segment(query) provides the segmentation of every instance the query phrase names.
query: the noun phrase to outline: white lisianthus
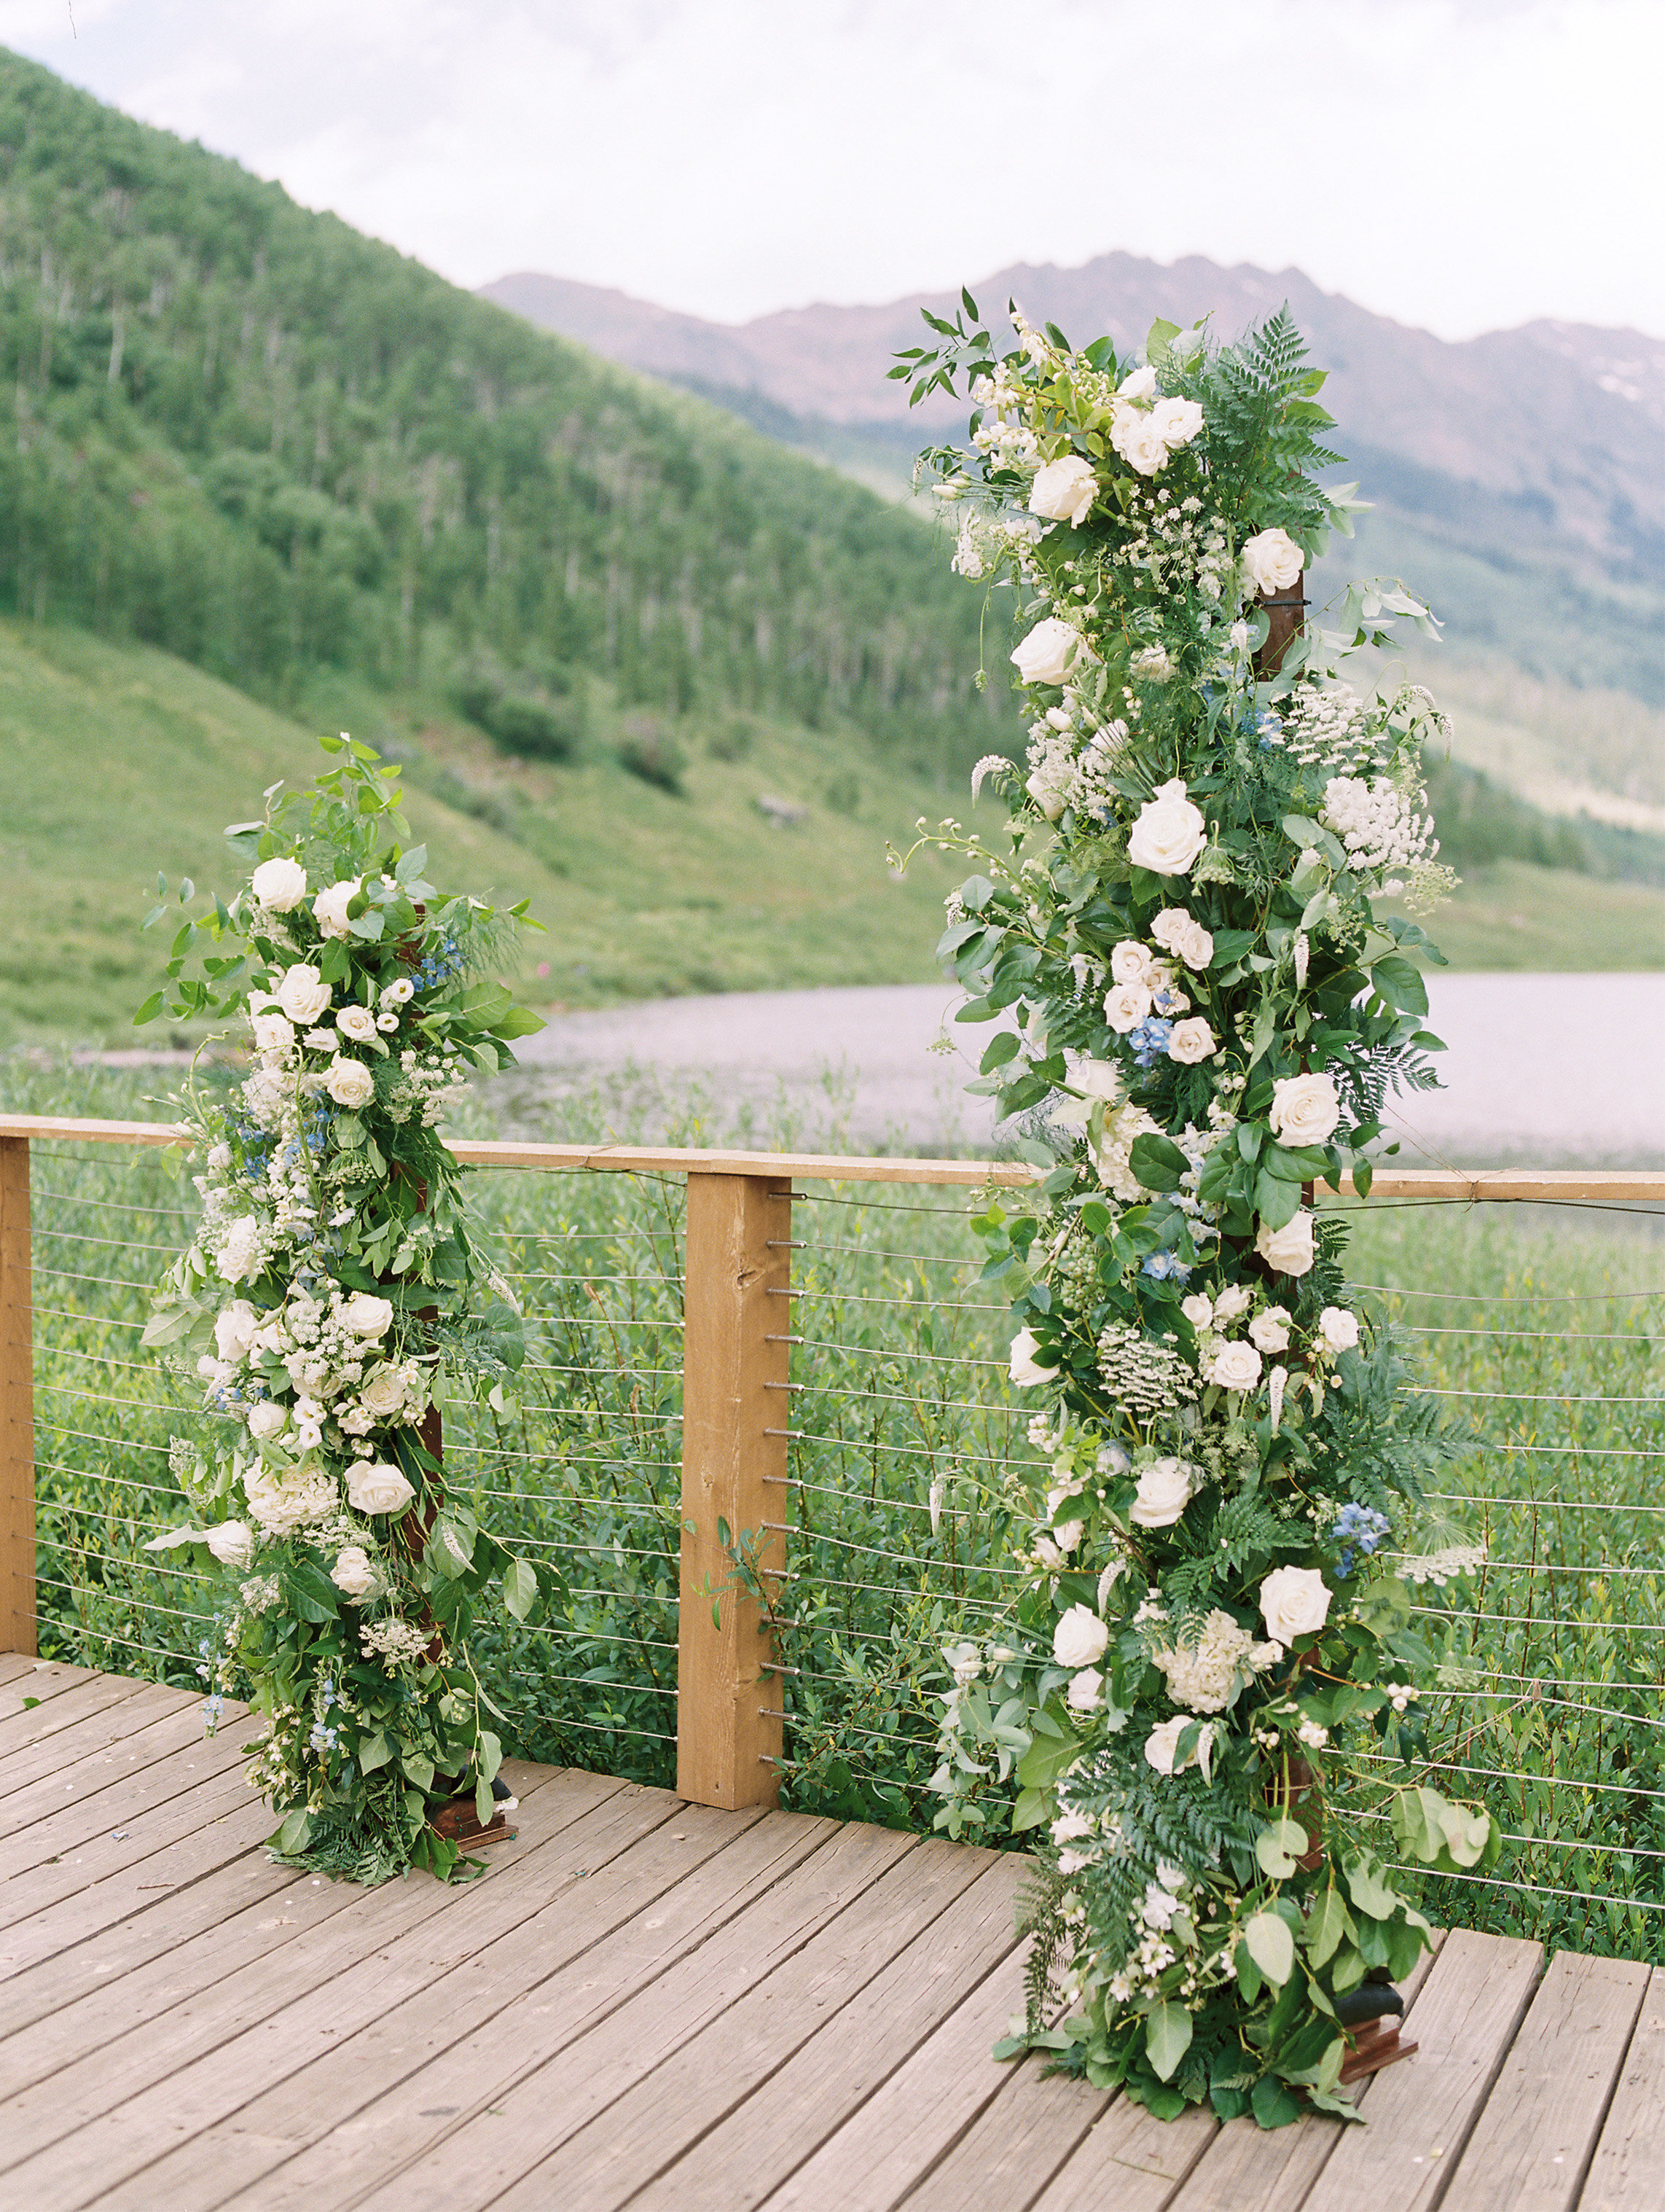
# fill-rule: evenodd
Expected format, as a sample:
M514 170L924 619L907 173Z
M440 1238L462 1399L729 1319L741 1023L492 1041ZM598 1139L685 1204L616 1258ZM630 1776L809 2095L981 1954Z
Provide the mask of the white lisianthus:
M376 1017L370 1009L357 1004L348 1004L339 1010L336 1018L336 1027L342 1035L355 1042L364 1042L373 1038L376 1033Z
M399 977L382 988L379 995L379 1003L385 1009L395 1009L407 1004L414 994L415 986L409 977Z
M1203 429L1205 418L1201 406L1196 402L1176 397L1159 399L1151 410L1150 422L1170 451L1188 443Z
M1074 1674L1066 1689L1066 1702L1071 1710L1079 1712L1089 1712L1101 1709L1104 1702L1103 1676L1098 1669L1089 1668Z
M1319 1328L1325 1347L1334 1355L1356 1347L1359 1340L1359 1328L1357 1316L1348 1310L1330 1306L1323 1309L1320 1316Z
M1214 1352L1208 1367L1207 1380L1214 1385L1230 1390L1242 1392L1254 1389L1260 1380L1262 1370L1261 1354L1250 1344L1235 1340L1222 1343Z
M1128 981L1116 983L1106 996L1104 1002L1105 1018L1109 1026L1120 1034L1127 1034L1150 1013L1152 1002L1151 991L1144 983Z
M1079 658L1093 659L1079 632L1067 623L1055 617L1049 617L1038 623L1008 656L1025 684L1061 684Z
M1270 1638L1287 1647L1298 1637L1320 1632L1328 1620L1332 1594L1319 1571L1287 1565L1274 1569L1261 1583L1259 1594L1260 1605Z
M1300 548L1281 527L1263 531L1248 539L1241 549L1240 559L1243 570L1257 591L1265 593L1288 588L1300 578L1305 558Z
M295 909L305 897L308 884L305 869L291 858L274 858L261 864L254 870L250 885L257 901L274 913L287 913Z
M1159 912L1152 926L1152 934L1157 944L1182 962L1194 972L1200 972L1208 967L1213 953L1213 937L1183 908L1169 908Z
M1089 462L1072 453L1042 467L1035 478L1028 504L1030 513L1042 518L1066 521L1077 528L1086 518L1098 494L1097 479Z
M1015 1386L1030 1387L1054 1381L1058 1373L1056 1361L1050 1366L1043 1366L1036 1358L1038 1340L1033 1330L1024 1328L1018 1330L1010 1345L1009 1378Z
M1249 1324L1249 1334L1250 1339L1261 1352L1268 1354L1283 1352L1289 1346L1291 1316L1279 1305L1273 1305L1259 1313Z
M1231 1285L1222 1289L1214 1297L1214 1320L1216 1326L1224 1328L1241 1316L1252 1304L1252 1292L1243 1285Z
M278 1436L288 1425L289 1414L286 1407L274 1400L262 1400L251 1407L248 1415L249 1433L258 1441L264 1441Z
M251 1214L234 1219L227 1231L215 1265L222 1279L233 1284L258 1274L262 1263L260 1224L257 1217Z
M318 967L308 963L298 963L283 972L275 995L277 1006L290 1022L303 1026L316 1023L331 1003L331 987L322 981Z
M331 1580L348 1597L363 1596L377 1586L378 1578L367 1552L361 1546L350 1545L343 1547L337 1555L331 1571Z
M385 1364L374 1370L362 1384L359 1394L361 1405L377 1421L386 1421L403 1410L405 1401L405 1378L402 1370L395 1365Z
M1328 1073L1305 1073L1275 1080L1268 1121L1274 1134L1291 1146L1316 1145L1327 1141L1338 1126L1340 1116L1340 1099L1334 1079Z
M1176 777L1159 787L1137 817L1129 838L1127 856L1132 864L1162 875L1187 874L1207 842L1206 826L1200 811L1188 799L1184 781Z
M1134 940L1123 939L1112 949L1110 971L1115 982L1136 982L1153 986L1153 969L1158 966L1146 947Z
M211 1554L218 1563L240 1571L247 1568L252 1562L254 1546L253 1533L245 1522L229 1518L207 1531L207 1544Z
M1138 1476L1135 1499L1129 1511L1129 1518L1138 1526L1156 1529L1172 1526L1180 1520L1192 1493L1191 1468L1176 1456L1164 1456L1147 1465Z
M371 1293L360 1291L352 1294L340 1304L339 1316L342 1324L355 1335L368 1339L377 1339L385 1334L393 1321L393 1308L391 1301Z
M345 1109L355 1110L363 1107L374 1095L374 1085L370 1071L362 1062L337 1055L324 1076L324 1086L333 1102Z
M338 880L318 894L313 901L313 912L321 935L325 938L345 939L349 933L347 908L350 902L360 894L359 881Z
M1200 1016L1177 1022L1172 1030L1167 1048L1167 1057L1182 1065L1196 1065L1214 1054L1218 1047L1206 1020Z
M254 1334L261 1325L261 1317L251 1303L245 1299L236 1299L216 1316L214 1331L216 1346L222 1361L231 1362L247 1357Z
M252 1025L255 1048L261 1053L286 1053L292 1048L295 1039L295 1027L283 1013L268 1012L254 1015Z
M1315 1259L1313 1218L1310 1211L1298 1211L1288 1224L1275 1231L1262 1221L1255 1232L1255 1251L1274 1270L1297 1278L1310 1271Z
M356 1511L374 1516L400 1513L414 1500L416 1491L399 1468L391 1462L355 1462L348 1474L348 1495L350 1504Z
M1206 1294L1199 1292L1188 1295L1181 1301L1181 1311L1194 1330L1200 1332L1210 1328L1213 1318L1212 1301Z
M1091 1667L1103 1656L1109 1643L1109 1630L1105 1622L1088 1607L1079 1603L1072 1606L1056 1622L1054 1633L1054 1659L1059 1666L1073 1670Z

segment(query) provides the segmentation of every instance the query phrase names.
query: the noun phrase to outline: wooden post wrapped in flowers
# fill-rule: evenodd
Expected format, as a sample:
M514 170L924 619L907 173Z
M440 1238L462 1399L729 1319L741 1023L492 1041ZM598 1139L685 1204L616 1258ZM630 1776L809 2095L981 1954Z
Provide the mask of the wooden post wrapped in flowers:
M1386 1316L1344 1281L1345 1219L1314 1210L1314 1185L1368 1187L1387 1085L1431 1082L1419 927L1374 911L1383 891L1425 904L1447 887L1420 792L1419 743L1442 725L1427 693L1403 681L1362 694L1340 679L1343 659L1427 611L1397 586L1356 586L1329 619L1300 626L1303 568L1346 522L1349 496L1314 482L1328 418L1286 314L1230 349L1159 323L1139 365L1015 320L1018 346L999 360L968 295L963 313L893 371L923 391L969 386L970 448L929 453L940 496L960 513L956 568L1017 592L1015 667L1031 720L1026 771L996 756L975 771L1010 802L1007 835L990 844L945 823L933 841L973 860L940 947L971 995L961 1021L1000 1020L974 1087L997 1099L1042 1176L1032 1201L1004 1196L977 1224L1018 1319L1011 1377L1050 1398L1030 1432L1047 1466L1023 1524L1024 1594L994 1638L953 1648L939 1785L950 1833L987 1837L1008 1818L1042 1848L1030 2015L1003 2051L1036 2045L1171 2117L1198 2100L1274 2126L1309 2105L1348 2111L1338 2085L1387 2054L1395 1992L1430 1933L1383 1871L1390 1856L1450 1873L1493 1863L1500 1839L1489 1815L1364 1769L1351 1801L1380 1818L1367 1827L1340 1808L1350 1736L1408 1760L1423 1747L1428 1715L1416 1686L1433 1662L1418 1614L1480 1558L1427 1510L1421 1478L1456 1447L1407 1379Z
M204 1449L175 1440L172 1467L199 1518L156 1540L155 1549L190 1548L227 1583L219 1639L207 1650L211 1725L224 1684L245 1681L264 1725L250 1778L282 1816L271 1844L296 1864L374 1882L415 1863L446 1877L465 1867L454 1837L489 1826L501 1746L467 1644L474 1604L490 1585L522 1620L539 1596L540 1571L499 1544L443 1480L438 1407L446 1389L497 1396L523 1361L520 1312L471 1239L459 1170L437 1128L471 1070L509 1064L509 1040L542 1024L484 975L525 908L501 915L477 899L435 889L398 810L398 773L345 738L321 741L338 759L309 793L269 793L266 816L227 832L252 878L230 902L179 929L160 990L136 1018L245 1015L252 1030L252 1071L220 1096L193 1081L185 1118L204 1207L195 1238L161 1290L144 1341L200 1376L221 1432Z

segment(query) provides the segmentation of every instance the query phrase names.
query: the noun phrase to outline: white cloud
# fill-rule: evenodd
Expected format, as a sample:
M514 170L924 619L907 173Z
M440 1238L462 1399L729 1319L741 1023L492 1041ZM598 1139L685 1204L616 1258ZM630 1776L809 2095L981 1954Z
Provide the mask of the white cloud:
M0 37L137 115L208 143L470 284L514 268L541 268L729 319L818 298L869 301L981 276L1013 259L1080 261L1107 249L1290 264L1372 307L1455 337L1543 313L1665 331L1665 268L1651 242L1665 167L1652 90L1665 50L1665 10L1652 0L1168 0L1160 7L1110 0L825 0L815 9L764 0L264 0L259 8L204 8L199 0L76 0L72 38L66 0L0 0Z

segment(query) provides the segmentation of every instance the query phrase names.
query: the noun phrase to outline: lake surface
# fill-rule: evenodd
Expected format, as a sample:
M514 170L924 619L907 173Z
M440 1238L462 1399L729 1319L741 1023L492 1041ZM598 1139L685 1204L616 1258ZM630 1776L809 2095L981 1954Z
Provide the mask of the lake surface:
M591 1078L650 1073L673 1093L704 1092L719 1122L750 1106L763 1129L783 1104L803 1116L806 1134L841 1115L851 1144L929 1152L981 1148L994 1130L987 1102L963 1095L990 1032L985 1025L955 1024L958 988L939 984L689 997L561 1016L516 1048L524 1067L540 1072L517 1100L517 1121L536 1126L538 1097ZM1665 1166L1665 974L1467 974L1430 977L1431 1025L1449 1048L1436 1059L1444 1088L1391 1102L1390 1115L1406 1164Z

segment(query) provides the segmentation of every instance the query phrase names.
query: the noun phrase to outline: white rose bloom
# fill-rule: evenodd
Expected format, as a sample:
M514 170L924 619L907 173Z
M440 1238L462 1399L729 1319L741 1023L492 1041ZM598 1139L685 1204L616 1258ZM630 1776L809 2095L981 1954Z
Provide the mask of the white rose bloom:
M257 901L275 913L292 912L303 900L308 885L305 869L291 858L275 858L260 864L253 872L251 887Z
M1103 1655L1109 1642L1109 1626L1090 1608L1079 1603L1073 1606L1056 1621L1054 1636L1054 1658L1058 1666L1076 1670L1093 1666Z
M1223 1289L1214 1297L1214 1318L1216 1325L1223 1328L1241 1316L1253 1302L1250 1290L1241 1285L1232 1285Z
M339 1312L341 1322L352 1334L368 1339L379 1338L385 1334L393 1320L393 1307L391 1301L371 1293L354 1292L340 1304Z
M374 1085L370 1071L362 1062L337 1055L324 1076L324 1085L331 1098L344 1109L355 1110L364 1106L374 1095Z
M1273 1133L1293 1146L1322 1144L1333 1134L1340 1119L1340 1098L1334 1080L1328 1073L1311 1073L1275 1080L1268 1121Z
M1319 1571L1287 1565L1273 1570L1261 1583L1259 1595L1261 1609L1270 1637L1278 1643L1289 1646L1297 1637L1319 1632L1327 1621L1332 1595Z
M1009 1376L1013 1384L1022 1387L1030 1387L1056 1380L1058 1365L1042 1366L1036 1358L1038 1342L1034 1331L1026 1328L1019 1329L1011 1343Z
M1210 1327L1213 1318L1212 1302L1206 1293L1193 1293L1181 1301L1181 1310L1194 1329L1200 1332Z
M1072 1054L1066 1054L1070 1085L1091 1099L1114 1104L1121 1094L1121 1083L1119 1072L1114 1064Z
M261 1053L286 1053L293 1048L295 1032L292 1023L282 1013L264 1012L253 1016L252 1027L255 1048Z
M1350 1310L1331 1306L1322 1310L1319 1324L1320 1333L1327 1347L1333 1354L1355 1348L1359 1341L1359 1328L1357 1316Z
M211 1554L219 1563L239 1570L246 1569L252 1562L254 1542L252 1532L243 1521L233 1519L221 1522L207 1532L207 1544Z
M376 1017L371 1010L356 1004L349 1004L340 1008L336 1018L336 1026L339 1032L352 1041L364 1042L375 1036L377 1028Z
M1169 908L1158 913L1152 927L1152 935L1158 945L1178 958L1197 973L1206 969L1212 957L1213 942L1212 935L1183 908Z
M1170 459L1170 447L1152 416L1134 409L1118 415L1112 429L1112 445L1137 472L1148 477L1160 472Z
M348 1478L348 1498L354 1510L371 1516L402 1512L413 1500L416 1492L398 1468L394 1463L359 1462L350 1468Z
M1193 1723L1189 1714L1180 1714L1152 1729L1144 1747L1144 1758L1158 1771L1167 1774L1175 1773L1178 1739L1186 1728ZM1212 1724L1205 1723L1199 1732L1198 1745L1182 1763L1182 1767L1198 1764L1198 1752L1203 1741L1212 1732Z
M1175 1062L1183 1065L1195 1065L1217 1053L1217 1042L1206 1020L1201 1017L1194 1017L1176 1023L1170 1035L1166 1055Z
M1047 465L1038 471L1032 486L1028 511L1044 519L1063 520L1077 527L1085 520L1097 495L1098 482L1090 463L1073 453Z
M284 971L274 996L280 1009L290 1022L302 1026L316 1023L331 1004L331 987L322 981L317 966L301 963Z
M221 1361L232 1362L247 1357L253 1335L261 1325L259 1314L248 1300L236 1299L216 1316L213 1329Z
M1118 397L1129 400L1136 400L1154 397L1157 387L1157 372L1153 366L1147 364L1131 372L1118 388Z
M1252 1345L1239 1341L1227 1341L1219 1345L1208 1364L1207 1381L1218 1387L1239 1392L1251 1390L1258 1383L1263 1368L1261 1354Z
M1127 1034L1150 1013L1152 1002L1151 991L1144 983L1134 981L1123 981L1116 984L1106 996L1104 1003L1105 1018L1109 1026L1121 1034Z
M257 1403L249 1410L248 1425L250 1434L258 1442L276 1437L288 1425L289 1415L286 1408L276 1401L265 1400Z
M1245 572L1259 592L1265 593L1288 588L1300 578L1305 559L1302 550L1280 526L1260 532L1248 539L1241 549L1240 560Z
M407 1003L414 994L415 986L408 977L400 977L383 988L380 994L379 1002L383 1008L391 1009L401 1006Z
M345 1546L337 1555L330 1577L335 1586L349 1597L362 1596L376 1588L378 1578L367 1552L360 1546Z
M1155 963L1147 948L1133 940L1122 940L1113 948L1110 966L1111 978L1117 982L1136 982L1150 984Z
M1060 1556L1066 1556L1075 1551L1082 1538L1085 1524L1080 1519L1072 1519L1056 1526L1052 1533Z
M234 1219L228 1230L215 1265L222 1279L233 1284L258 1273L261 1266L260 1225L257 1216L248 1215Z
M348 904L360 894L359 882L341 880L333 884L315 896L312 909L321 935L326 938L346 939L349 933L347 912Z
M360 1388L360 1401L366 1412L380 1421L387 1420L404 1408L405 1398L405 1380L403 1371L397 1366L385 1364L374 1370Z
M1133 864L1164 876L1187 874L1206 843L1206 826L1200 811L1189 800L1183 780L1176 778L1158 787L1153 798L1145 805L1133 828L1128 844L1128 858Z
M1150 422L1170 450L1188 443L1204 428L1203 409L1195 401L1173 397L1158 400L1151 411Z
M1266 1309L1250 1322L1248 1333L1251 1340L1264 1353L1270 1354L1287 1350L1290 1340L1291 1314L1279 1304Z
M1136 1525L1152 1528L1168 1528L1179 1521L1192 1493L1191 1468L1176 1456L1163 1457L1145 1467L1138 1476L1135 1499L1128 1516Z
M1309 1273L1315 1260L1313 1216L1305 1210L1297 1212L1287 1224L1274 1231L1262 1221L1256 1231L1255 1251L1273 1270L1297 1278Z
M1091 659L1078 630L1056 617L1049 617L1039 623L1009 655L1024 684L1061 684L1079 655Z
M1074 1674L1070 1680L1066 1692L1066 1701L1071 1710L1080 1712L1090 1712L1102 1708L1103 1702L1103 1675L1097 1669L1089 1668Z

